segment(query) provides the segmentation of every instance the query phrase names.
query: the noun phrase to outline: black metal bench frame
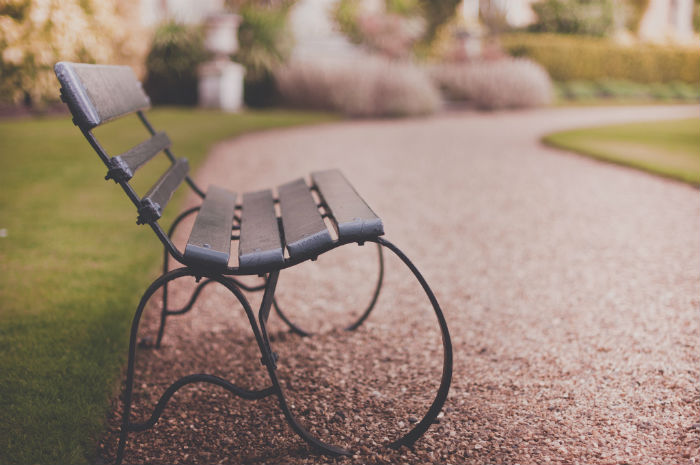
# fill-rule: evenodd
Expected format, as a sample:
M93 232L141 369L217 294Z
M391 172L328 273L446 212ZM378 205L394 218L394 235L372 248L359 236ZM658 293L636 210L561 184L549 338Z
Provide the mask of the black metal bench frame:
M441 381L434 399L424 416L404 435L390 443L390 447L410 446L424 434L437 417L447 397L452 377L452 347L446 322L441 309L430 287L415 266L401 250L383 237L383 224L337 170L312 173L312 186L300 179L279 187L279 195L275 198L270 190L244 194L242 206L231 200L236 195L213 185L206 193L189 178L187 160L175 158L170 148L170 141L165 133L155 131L143 112L150 107L150 101L130 68L121 66L93 65L62 62L56 64L55 71L61 85L61 96L73 115L73 120L108 169L106 178L118 183L138 210L137 223L149 225L164 246L163 273L145 291L136 310L131 327L121 429L115 463L122 463L128 433L142 431L154 426L174 393L185 385L202 382L217 385L244 399L253 400L275 395L290 427L308 443L323 453L331 455L350 455L350 450L323 442L305 429L290 411L276 373L278 359L271 346L267 323L272 307L294 333L304 337L311 334L296 325L284 314L275 297L275 290L280 272L336 248L349 244L371 242L378 246L379 275L371 301L358 320L345 329L353 331L365 321L374 307L382 286L384 271L383 248L393 252L411 271L429 299L440 327L443 346L443 361ZM139 424L130 420L138 329L145 306L156 291L163 288L160 325L155 346L160 347L168 317L188 312L194 305L203 288L214 281L232 293L245 311L272 385L258 390L248 390L219 377L207 374L192 374L176 380L162 395L148 420ZM151 136L149 140L117 156L110 157L92 132L95 127L134 112ZM140 198L129 183L137 169L159 153L164 153L172 164L146 195ZM182 212L173 222L167 234L158 222L171 195L183 181L202 199L202 204ZM186 305L179 309L168 309L168 282L187 276L195 277L198 284ZM196 213L197 217L184 254L172 243L172 234L183 219ZM304 216L316 225L327 216L337 231L337 240L331 237L327 230L299 229ZM264 292L256 317L244 292ZM239 265L233 268L228 264L232 240L239 240ZM248 286L236 278L247 275L260 276L264 281L258 286ZM171 258L180 263L182 267L169 271ZM246 222L246 206L253 217ZM274 212L275 203L279 205L281 216ZM225 233L229 216L231 220L229 233ZM310 192L315 192L320 201L314 199ZM274 243L275 233L279 244Z

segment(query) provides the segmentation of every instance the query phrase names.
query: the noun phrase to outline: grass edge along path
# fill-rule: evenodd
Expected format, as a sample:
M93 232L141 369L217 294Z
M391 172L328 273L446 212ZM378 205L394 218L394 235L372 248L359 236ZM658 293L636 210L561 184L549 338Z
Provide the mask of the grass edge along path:
M621 124L556 132L545 136L542 140L545 145L566 150L607 162L631 167L665 177L681 181L696 186L700 186L700 118L692 118L677 120Z
M106 169L68 117L0 121L0 231L0 347L0 463L86 463L95 457L97 439L102 431L110 401L118 391L128 343L128 329L140 295L158 272L160 245L148 226L135 227L136 211L117 184L104 182ZM294 125L318 123L337 119L328 115L287 111L272 111L231 114L188 109L164 108L148 112L156 129L169 132L175 156L188 158L193 173L215 142L247 132ZM97 129L110 155L115 155L148 137L134 115ZM134 179L138 193L143 194L167 164L163 156L160 166L142 168ZM185 188L177 191L161 223L168 227L184 197Z

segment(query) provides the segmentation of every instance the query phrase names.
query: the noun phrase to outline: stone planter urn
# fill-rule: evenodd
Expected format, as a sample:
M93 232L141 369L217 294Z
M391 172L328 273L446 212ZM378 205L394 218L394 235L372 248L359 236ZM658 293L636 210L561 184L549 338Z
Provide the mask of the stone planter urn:
M238 15L222 13L207 17L204 24L205 30L205 48L213 55L213 59L201 65L198 70L199 80L198 88L199 94L199 106L207 108L213 108L231 112L239 111L243 105L243 83L245 71L243 66L230 60L230 56L238 50L237 30L241 20Z

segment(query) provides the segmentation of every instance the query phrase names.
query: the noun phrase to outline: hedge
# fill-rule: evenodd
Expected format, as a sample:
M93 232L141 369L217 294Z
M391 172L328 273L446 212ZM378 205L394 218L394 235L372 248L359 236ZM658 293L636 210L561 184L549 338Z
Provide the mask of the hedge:
M590 37L549 34L509 34L501 37L502 46L512 56L525 56L539 63L546 68L554 81L597 80L605 78L620 79L643 83L649 83L681 81L696 84L700 82L700 48L673 46L657 46L649 45L627 46L614 43L609 40Z

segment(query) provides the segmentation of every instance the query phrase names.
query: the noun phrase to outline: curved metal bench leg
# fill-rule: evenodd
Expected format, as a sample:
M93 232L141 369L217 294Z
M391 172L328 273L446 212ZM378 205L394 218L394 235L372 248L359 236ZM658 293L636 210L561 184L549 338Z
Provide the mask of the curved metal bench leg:
M131 423L130 416L132 403L136 348L136 343L140 321L147 303L156 291L169 282L184 276L194 276L198 274L186 267L168 272L159 277L147 288L142 297L133 319L131 328L122 420L115 462L116 465L121 465L129 432L143 431L155 425L169 400L177 390L186 385L196 382L205 382L220 386L245 399L259 399L275 394L286 419L294 431L311 445L327 454L334 455L349 455L346 450L320 441L298 423L290 411L276 374L276 359L270 348L269 339L264 325L268 317L279 271L272 274L265 286L265 292L260 309L261 324L259 328L249 303L238 286L237 279L219 276L212 276L208 280L217 282L228 288L240 302L245 311L262 355L262 362L267 368L272 385L264 389L252 391L238 387L221 378L205 374L187 375L172 384L161 397L149 419L142 423Z
M384 261L383 257L382 246L378 244L377 247L378 251L379 271L377 282L371 301L360 317L353 323L345 328L346 331L355 331L368 317L375 306L379 296L383 282L384 272ZM307 331L292 322L284 313L277 302L277 298L273 298L272 303L275 311L282 320L290 329L290 331L303 337L307 337L313 335L313 333Z
M427 296L432 306L440 327L443 346L443 364L441 380L437 393L429 409L422 419L407 433L399 439L389 444L389 447L396 448L404 445L409 447L425 433L437 417L441 410L447 397L452 377L452 369L453 355L450 334L442 311L431 289L416 267L400 249L390 242L382 238L378 238L371 241L392 251L411 271L420 284Z
M291 332L296 334L302 337L308 337L314 334L301 328L292 322L285 314L280 308L276 298L272 297L272 304L277 314L280 318L289 328Z
M132 400L134 371L136 347L136 342L140 320L147 302L156 291L165 284L170 281L192 273L186 268L181 268L176 270L163 274L152 283L143 294L132 322L129 347L129 352L124 400L124 406L122 414L122 422L115 464L120 465L123 459L124 450L130 426L130 416Z
M276 354L272 352L266 326L267 321L274 297L274 293L279 275L279 271L275 271L269 275L259 312L259 322L263 340L263 345L260 346L263 353L263 362L267 368L273 386L277 393L279 404L288 423L297 434L309 444L322 452L333 456L344 455L352 455L346 449L326 443L315 437L298 422L290 410L276 374L276 362L277 358Z

